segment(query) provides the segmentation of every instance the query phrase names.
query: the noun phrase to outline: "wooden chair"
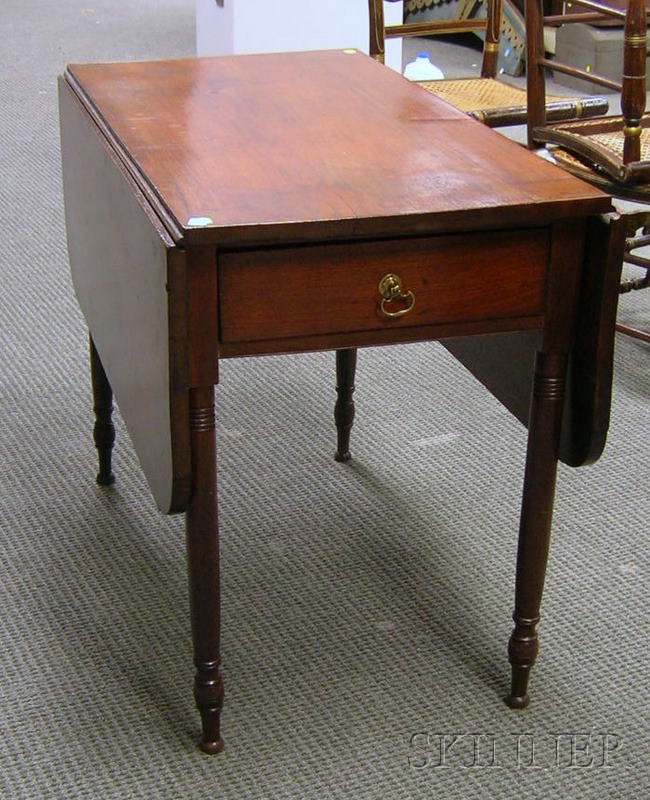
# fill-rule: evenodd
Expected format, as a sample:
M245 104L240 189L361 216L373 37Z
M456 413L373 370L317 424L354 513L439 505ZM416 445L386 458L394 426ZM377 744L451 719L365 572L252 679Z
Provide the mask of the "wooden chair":
M650 114L646 113L647 14L644 0L629 0L626 10L611 8L590 0L572 0L572 14L544 16L543 0L526 0L528 116L528 141L531 148L546 147L551 158L564 169L602 188L614 197L650 205ZM544 26L604 21L610 18L624 24L622 78L619 82L545 56L543 43ZM545 83L550 70L620 92L621 114L554 123L545 109L546 88ZM650 210L635 205L632 211L624 210L626 225L625 261L641 269L645 276L635 280L621 282L621 293L650 286L650 258L643 254L643 249L650 245ZM619 324L617 330L650 342L650 332ZM575 5L587 10L582 13L575 13Z
M458 16L454 19L436 19L385 26L382 0L369 0L370 55L383 63L386 38L447 35L465 32L484 32L485 36L480 77L447 79L432 81L418 81L423 87L491 127L497 127L526 124L526 89L497 78L497 68L502 10L502 0L470 0L459 5ZM590 117L607 113L608 101L603 97L591 97L577 98L557 96L549 99L547 107L548 118L555 121ZM486 6L486 16L478 17L476 13L483 1Z

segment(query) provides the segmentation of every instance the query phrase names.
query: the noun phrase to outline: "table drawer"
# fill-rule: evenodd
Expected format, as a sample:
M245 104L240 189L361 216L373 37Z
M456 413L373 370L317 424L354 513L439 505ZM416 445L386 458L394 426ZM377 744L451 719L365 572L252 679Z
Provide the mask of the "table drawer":
M479 320L532 316L543 313L548 242L545 229L406 239L310 245L242 251L222 252L219 256L219 292L220 336L223 343L268 340L397 327L410 327Z

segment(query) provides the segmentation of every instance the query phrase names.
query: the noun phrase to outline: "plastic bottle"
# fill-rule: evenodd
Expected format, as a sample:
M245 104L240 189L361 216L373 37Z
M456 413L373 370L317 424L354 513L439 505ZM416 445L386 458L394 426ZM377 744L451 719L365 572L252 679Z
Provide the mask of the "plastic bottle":
M444 79L444 75L442 71L430 61L428 51L420 51L414 61L407 63L404 69L404 76L410 80L417 81Z

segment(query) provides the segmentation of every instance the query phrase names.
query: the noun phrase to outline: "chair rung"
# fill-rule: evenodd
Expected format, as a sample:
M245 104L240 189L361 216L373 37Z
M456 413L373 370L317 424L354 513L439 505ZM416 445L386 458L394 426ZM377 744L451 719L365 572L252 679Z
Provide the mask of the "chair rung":
M435 28L435 34L449 34L463 32L468 32L484 30L486 26L485 19L469 19L467 20L460 20L438 21ZM406 37L432 35L434 32L430 23L426 22L419 22L415 23L405 23L398 25L392 25L386 26L384 34L386 38Z

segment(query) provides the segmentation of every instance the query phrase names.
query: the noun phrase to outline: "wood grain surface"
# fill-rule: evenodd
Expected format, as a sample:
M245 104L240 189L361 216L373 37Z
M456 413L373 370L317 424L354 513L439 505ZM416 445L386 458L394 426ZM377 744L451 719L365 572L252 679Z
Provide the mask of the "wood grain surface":
M608 198L472 119L360 52L323 51L315 52L71 66L67 74L90 109L127 160L142 189L166 209L186 241L232 245L279 241L386 235L534 223L573 213L572 204L581 200L580 214L607 211Z

